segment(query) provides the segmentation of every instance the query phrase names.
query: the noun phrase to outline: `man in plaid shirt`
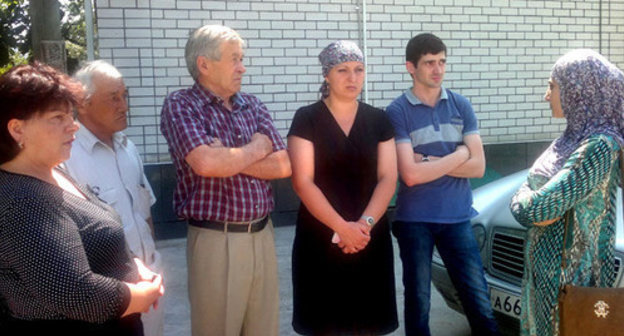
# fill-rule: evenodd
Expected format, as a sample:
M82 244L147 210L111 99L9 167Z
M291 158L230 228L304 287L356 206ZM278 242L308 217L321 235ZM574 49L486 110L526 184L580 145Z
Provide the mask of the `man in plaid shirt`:
M174 207L177 214L188 221L187 261L192 330L193 335L278 335L279 326L278 311L279 306L277 264L270 213L274 206L269 180L287 177L291 174L290 162L281 137L274 126L265 105L256 97L240 92L242 76L246 70L243 64L243 50L244 42L238 33L227 27L216 25L206 25L192 32L185 49L186 66L196 83L191 87L171 93L166 99L162 108L161 131L168 142L177 177L177 183L174 195Z

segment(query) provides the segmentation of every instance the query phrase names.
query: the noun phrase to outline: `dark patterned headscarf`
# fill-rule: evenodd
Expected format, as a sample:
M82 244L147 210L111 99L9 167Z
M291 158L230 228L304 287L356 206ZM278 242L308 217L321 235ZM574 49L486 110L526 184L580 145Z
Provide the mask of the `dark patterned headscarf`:
M567 159L579 146L582 141L595 134L604 134L612 136L620 145L624 145L624 74L604 57L596 52L588 49L579 49L570 52L561 57L554 65L550 76L560 87L561 106L568 125L562 135L554 141L535 163L532 169L534 173L550 177L559 171Z
M323 77L326 77L332 68L337 65L346 62L355 61L363 63L365 61L362 53L358 46L353 42L344 40L340 40L332 43L322 50L318 57L321 64ZM323 98L329 97L329 91L328 84L325 79L320 89Z

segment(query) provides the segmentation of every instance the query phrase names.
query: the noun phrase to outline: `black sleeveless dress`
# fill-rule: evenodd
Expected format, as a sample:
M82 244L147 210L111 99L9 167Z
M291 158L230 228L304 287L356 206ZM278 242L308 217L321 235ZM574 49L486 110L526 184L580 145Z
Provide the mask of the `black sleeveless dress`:
M389 225L385 214L371 230L371 240L365 249L355 254L344 254L339 247L331 242L333 231L313 217L302 202L299 210L292 259L293 298L294 302L293 325L296 332L303 334L348 334L364 332L378 334L388 333L398 328L393 260L393 251ZM394 135L394 130L384 112L360 102L354 123L347 137L341 129L324 103L320 102L298 109L288 134L312 141L314 146L315 182L333 207L345 220L357 221L363 213L377 184L377 147L379 143L391 139Z

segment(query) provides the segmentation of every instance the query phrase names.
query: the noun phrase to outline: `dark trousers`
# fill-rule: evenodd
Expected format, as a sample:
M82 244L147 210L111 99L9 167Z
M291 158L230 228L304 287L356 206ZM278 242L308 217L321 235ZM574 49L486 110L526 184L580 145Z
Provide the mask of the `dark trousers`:
M491 307L481 259L476 241L469 221L452 224L448 224L396 221L393 226L393 233L398 240L403 267L403 276L405 304L405 325L406 335L430 336L429 321L431 285L431 264L433 249L435 245L443 260L450 277L459 295L465 313L468 319L473 335L499 335L497 324Z

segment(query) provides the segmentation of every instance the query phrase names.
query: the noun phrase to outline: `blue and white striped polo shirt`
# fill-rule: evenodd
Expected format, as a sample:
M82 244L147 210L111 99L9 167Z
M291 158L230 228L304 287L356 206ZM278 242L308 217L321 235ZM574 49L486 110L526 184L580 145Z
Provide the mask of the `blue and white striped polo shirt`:
M478 134L477 120L471 105L465 97L446 89L442 88L441 97L434 107L426 105L417 98L410 89L393 101L387 108L387 112L396 132L396 143L410 142L415 153L437 156L444 156L454 152L457 146L463 143L463 137L470 134ZM463 222L474 217L477 213L472 207L472 193L468 179L444 176L436 180L423 184L408 187L401 181L396 203L396 220L412 222L453 223Z

